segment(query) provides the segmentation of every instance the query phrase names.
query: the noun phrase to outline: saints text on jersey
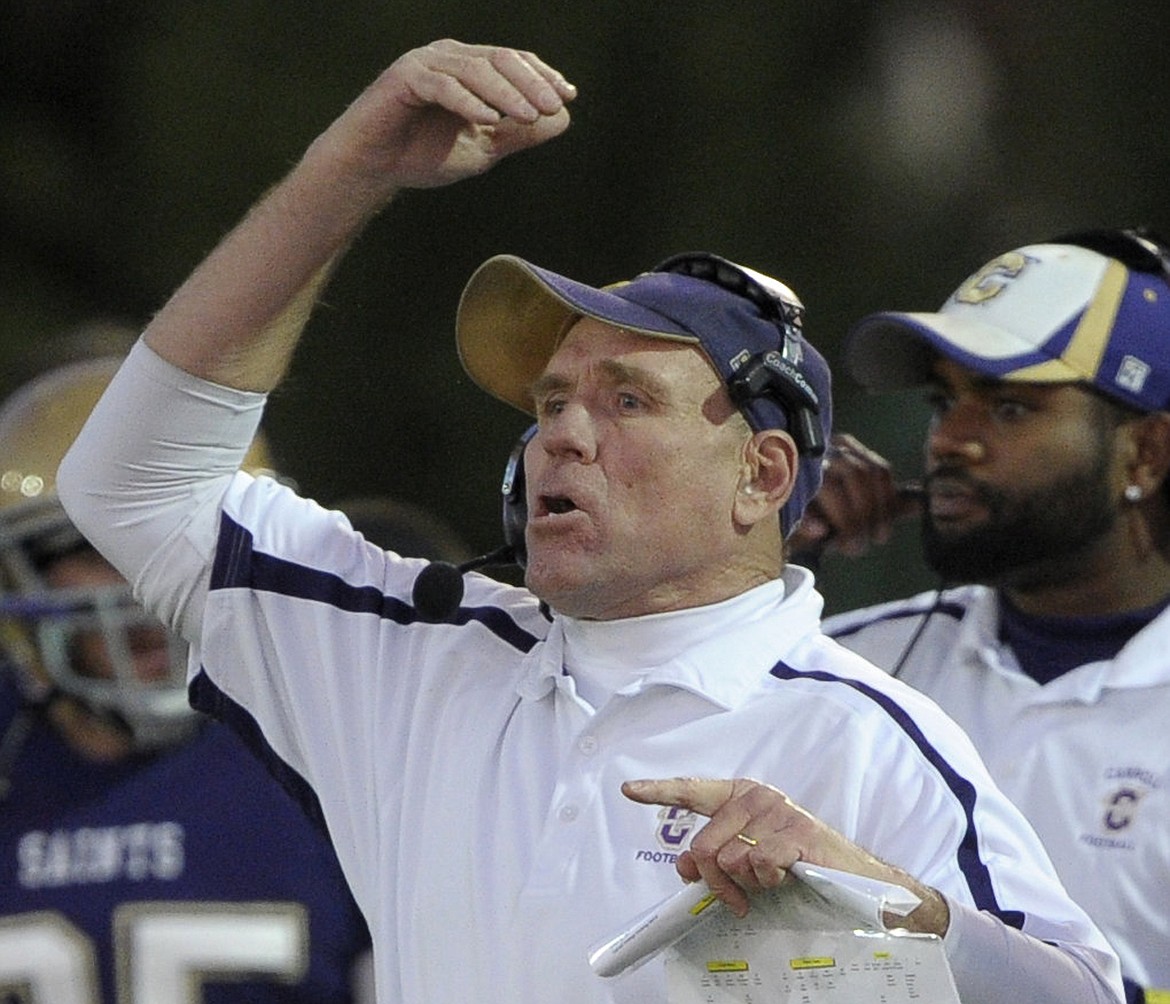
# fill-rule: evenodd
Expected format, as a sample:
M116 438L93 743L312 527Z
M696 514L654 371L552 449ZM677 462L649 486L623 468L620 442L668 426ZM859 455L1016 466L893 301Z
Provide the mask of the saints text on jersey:
M183 828L175 822L142 822L129 825L52 830L33 830L22 835L17 846L19 883L25 888L47 888L117 881L174 880L182 874L184 863Z

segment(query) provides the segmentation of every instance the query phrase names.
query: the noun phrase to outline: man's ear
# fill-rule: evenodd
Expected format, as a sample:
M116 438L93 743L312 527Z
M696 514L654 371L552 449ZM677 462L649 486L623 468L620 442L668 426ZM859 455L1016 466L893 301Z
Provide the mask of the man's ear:
M1170 412L1158 411L1143 416L1133 424L1133 454L1127 465L1129 484L1141 490L1141 497L1148 497L1159 491L1170 474Z
M773 429L755 433L744 447L744 458L739 486L735 498L733 515L737 523L749 527L766 519L777 519L779 511L787 501L795 485L798 470L799 452L792 437L786 431Z

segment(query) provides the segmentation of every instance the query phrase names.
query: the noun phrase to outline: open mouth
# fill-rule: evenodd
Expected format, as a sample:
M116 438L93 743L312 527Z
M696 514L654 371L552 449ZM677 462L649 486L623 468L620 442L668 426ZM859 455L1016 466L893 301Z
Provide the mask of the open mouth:
M541 496L541 503L542 507L547 514L554 515L566 514L577 510L577 506L570 498L563 496Z

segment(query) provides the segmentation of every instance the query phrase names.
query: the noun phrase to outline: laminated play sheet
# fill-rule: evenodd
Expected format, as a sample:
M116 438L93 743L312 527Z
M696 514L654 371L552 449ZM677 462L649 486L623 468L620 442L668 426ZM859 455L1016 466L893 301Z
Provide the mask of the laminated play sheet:
M903 888L835 870L799 863L793 870L800 878L753 900L752 910L744 919L736 918L701 887L690 887L633 919L626 928L598 944L589 958L596 972L615 978L664 953L670 1004L960 1004L940 938L883 928L882 912L906 915L918 904L917 898Z

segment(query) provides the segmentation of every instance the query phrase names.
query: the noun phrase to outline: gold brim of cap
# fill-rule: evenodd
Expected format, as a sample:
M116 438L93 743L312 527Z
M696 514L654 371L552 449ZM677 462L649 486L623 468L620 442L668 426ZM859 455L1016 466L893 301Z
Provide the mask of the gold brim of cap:
M510 255L498 255L484 262L473 274L464 288L457 310L456 329L458 354L465 369L475 382L488 393L528 414L532 413L531 386L540 375L576 312L535 277L523 260Z
M492 395L528 413L533 413L530 390L574 321L585 315L630 333L702 347L697 336L683 330L654 307L628 295L643 277L596 288L544 271L513 255L497 255L483 263L471 276L461 296L456 322L458 351L464 367L476 383Z

